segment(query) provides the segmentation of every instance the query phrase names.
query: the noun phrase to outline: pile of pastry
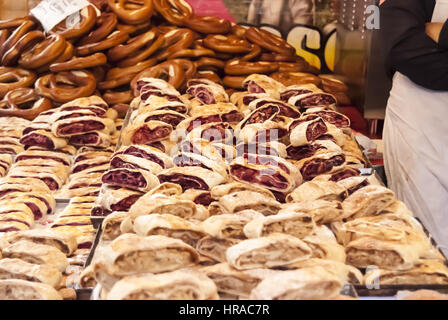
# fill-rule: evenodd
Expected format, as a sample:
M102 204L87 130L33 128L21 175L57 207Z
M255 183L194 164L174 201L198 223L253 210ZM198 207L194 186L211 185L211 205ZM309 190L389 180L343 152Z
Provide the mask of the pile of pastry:
M44 32L40 23L32 16L0 21L0 100L0 116L17 116L32 120L39 114L54 107L78 98L98 94L110 105L123 114L133 97L128 83L140 72L146 76L167 78L175 88L185 87L187 79L204 78L223 84L228 88L241 89L244 78L253 73L271 74L281 81L288 81L311 77L319 71L295 54L295 49L279 36L257 27L244 28L221 18L196 16L189 4L183 0L165 1L159 0L127 1L108 1L97 7L91 5L78 11L79 22L73 27L73 16L68 17L48 32ZM348 103L345 84L333 80L329 89L337 88L341 103Z
M220 85L204 79L193 79L188 82L185 95L160 79L143 77L132 83L139 96L133 101L128 125L123 128L120 147L111 158L110 168L102 177L103 185L92 214L104 215L102 243L96 253L95 262L85 270L81 282L85 286L101 285L100 297L106 299L198 299L222 298L286 299L337 299L344 283L364 284L374 280L373 271L381 273L381 283L447 283L448 274L441 255L432 245L419 224L401 202L395 199L393 192L377 184L373 178L360 176L359 168L364 166L362 153L351 135L348 118L335 111L336 98L312 85L295 85L287 87L269 77L252 74L244 81L247 92L233 94L230 98Z
M72 299L76 297L75 290L65 288L70 281L71 265L77 254L77 244L75 238L71 235L50 230L36 230L23 231L8 233L0 238L0 300L51 300Z

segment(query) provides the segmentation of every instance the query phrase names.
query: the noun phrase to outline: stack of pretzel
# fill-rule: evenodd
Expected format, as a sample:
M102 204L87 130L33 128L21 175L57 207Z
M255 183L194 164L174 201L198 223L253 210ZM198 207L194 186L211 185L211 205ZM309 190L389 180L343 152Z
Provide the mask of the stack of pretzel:
M252 27L246 29L224 19L196 16L188 3L183 0L163 0L125 1L110 0L95 2L96 8L92 5L80 10L80 22L72 27L68 17L46 34L37 20L31 16L0 22L0 100L0 116L17 116L32 120L40 113L61 104L94 94L100 95L123 116L133 96L129 84L136 75L163 78L176 88L184 88L187 80L193 78L206 78L222 84L227 88L241 89L243 78L253 73L265 74L299 72L318 72L303 59L296 55L294 48L281 38L267 31Z

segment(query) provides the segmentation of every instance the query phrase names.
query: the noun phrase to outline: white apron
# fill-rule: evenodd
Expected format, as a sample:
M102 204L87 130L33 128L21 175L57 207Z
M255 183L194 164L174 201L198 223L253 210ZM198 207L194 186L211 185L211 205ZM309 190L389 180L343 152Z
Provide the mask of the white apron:
M440 249L448 256L448 91L434 91L421 87L399 72L396 72L393 78L393 85L388 102L383 134L384 146L385 168L389 186L396 194L397 198L403 201L415 215L420 219L439 245ZM444 22L448 17L448 0L438 0L432 18L432 22Z

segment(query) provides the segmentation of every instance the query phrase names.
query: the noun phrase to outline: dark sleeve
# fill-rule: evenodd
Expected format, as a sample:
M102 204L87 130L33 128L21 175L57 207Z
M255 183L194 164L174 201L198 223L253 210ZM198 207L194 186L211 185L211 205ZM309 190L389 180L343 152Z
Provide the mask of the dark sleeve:
M386 50L386 63L392 72L397 71L407 76L414 82L429 89L436 90L448 90L448 52L443 46L448 43L446 40L442 39L442 44L440 45L433 41L425 32L425 24L431 20L434 4L434 0L387 0L380 7L380 33L384 50ZM442 37L447 37L446 30L442 33Z
M440 34L438 44L439 42L439 47L443 49L448 49L448 20L446 20L444 24Z

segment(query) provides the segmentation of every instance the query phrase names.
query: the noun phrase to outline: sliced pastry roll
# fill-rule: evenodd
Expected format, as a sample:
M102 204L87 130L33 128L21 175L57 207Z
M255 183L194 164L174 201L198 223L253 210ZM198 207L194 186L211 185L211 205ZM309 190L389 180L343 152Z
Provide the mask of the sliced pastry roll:
M245 190L246 191L242 191L236 192L220 197L219 201L219 205L223 213L236 213L240 212L244 210L251 209L261 213L264 215L272 215L277 213L281 209L281 204L277 201L271 198L266 198L264 195L257 192Z
M213 281L203 274L197 271L187 270L180 270L157 275L150 275L126 277L116 283L106 297L109 300L207 300L218 299L217 288Z
M146 170L136 169L119 168L115 169L112 169L106 172L102 177L102 182L109 185L114 186L128 188L139 191L146 192L157 186L159 183L159 181L155 175Z
M268 76L259 74L252 74L245 79L243 83L243 87L250 93L265 93L275 99L280 99L280 94L286 87L281 83Z
M85 134L86 133L98 131L106 133L110 133L115 131L115 125L112 120L106 118L102 118L95 116L81 116L79 117L69 118L57 121L52 124L51 131L54 136L59 137L69 137L73 135Z
M105 256L106 261L114 269L114 273L118 276L123 276L141 273L158 273L171 271L197 264L199 261L199 256L195 249L184 242L180 240L158 235L144 237L133 234L123 234L117 238L111 243Z
M273 233L282 233L291 235L302 239L313 232L315 227L315 224L311 214L300 212L287 212L265 217L265 216L256 218L246 224L244 228L244 233L247 238L257 238L267 236Z
M67 139L59 138L55 136L50 132L41 130L37 130L29 133L25 135L20 139L20 143L28 147L35 146L51 150L56 149L61 149L67 145Z
M18 279L9 279L5 280L0 280L0 299L3 300L62 300L61 295L51 286L46 284L29 281Z
M334 201L322 200L314 200L312 201L300 202L296 203L284 204L279 212L279 213L296 212L305 212L311 214L316 224L323 224L328 223L334 221L338 221L343 218L343 214L342 205L340 201L332 200Z
M316 200L326 200L330 201L335 200L342 200L341 195L346 189L332 181L318 182L311 181L307 181L299 186L295 189L285 198L288 203L300 202L304 202Z
M104 240L113 240L116 238L121 235L121 233L120 226L124 219L129 216L129 212L123 212L117 211L107 215L103 221L102 226L103 233L102 236Z
M136 218L134 222L134 229L135 233L141 236L161 235L181 240L193 247L196 247L197 242L206 235L201 226L175 215L169 214L158 214L154 213L149 215L143 215Z
M110 146L111 144L111 136L108 134L101 132L89 132L91 133L87 133L75 135L70 136L68 142L70 145L79 146L87 146L102 147L106 148Z
M210 258L215 261L222 262L227 262L226 253L227 249L235 245L241 241L241 239L233 238L220 238L212 236L206 236L199 240L196 247L197 251L202 255Z
M217 238L223 239L230 238L239 239L243 239L246 237L243 231L244 226L251 221L256 218L264 215L254 210L245 210L239 212L236 214L223 214L212 216L203 221L201 224L202 229L206 231L210 235Z
M312 251L308 245L300 239L289 235L279 233L275 233L268 236L254 239L245 240L229 248L226 253L227 260L230 265L236 269L241 270L267 267L267 268L285 265L306 259L311 257Z
M126 146L134 144L148 144L160 141L168 138L173 130L173 128L171 125L164 122L155 120L151 120L151 121L143 123L133 123L125 128L121 136L121 142Z
M295 120L289 124L288 130L290 131L290 141L291 145L295 147L299 146L303 146L313 142L319 139L324 140L332 140L339 146L343 146L345 142L344 134L343 134L342 130L331 124L325 122L322 118L318 117L318 118L312 120L302 119L302 118Z
M5 248L2 252L3 256L7 258L16 258L21 259L27 262L37 264L45 264L53 266L63 273L68 265L67 259L64 253L52 246L41 244L34 243L30 241L25 240L21 240L16 242Z
M267 277L255 288L251 292L250 298L257 300L316 300L331 299L339 295L343 285L339 278L320 267L307 268L291 271L286 271Z
M305 181L311 180L315 177L322 174L330 174L339 170L344 167L346 162L344 154L339 152L329 152L325 153L317 154L309 158L302 159L298 163L298 167L300 168L300 172L302 176Z
M220 174L210 170L204 168L198 167L175 167L163 171L158 174L158 177L161 183L165 182L169 182L178 184L182 186L183 191L190 189L209 190L215 186L225 182L225 178Z

